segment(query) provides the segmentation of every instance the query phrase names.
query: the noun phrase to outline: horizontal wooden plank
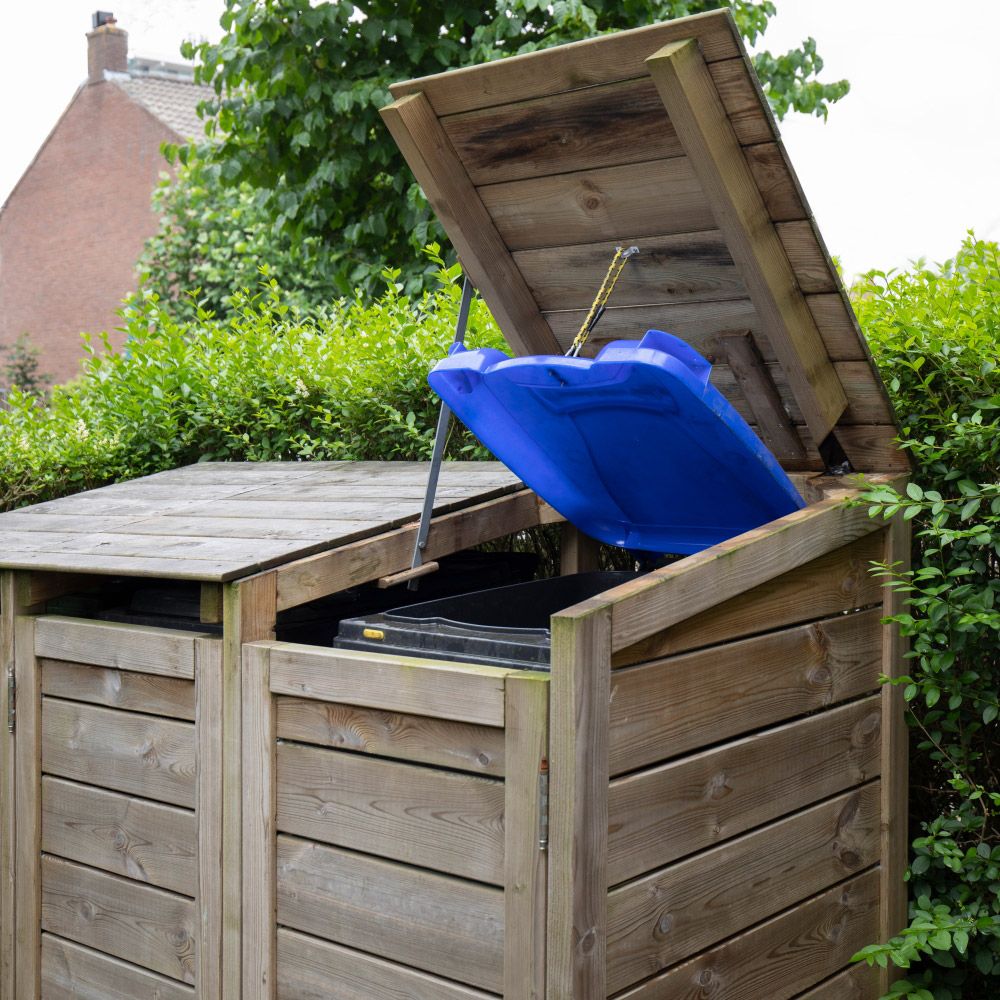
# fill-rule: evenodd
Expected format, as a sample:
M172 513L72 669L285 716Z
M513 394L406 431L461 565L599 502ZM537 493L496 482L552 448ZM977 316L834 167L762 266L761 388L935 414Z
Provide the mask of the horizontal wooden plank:
M615 167L599 168L540 178L489 185L479 188L479 193L505 243L511 251L545 247L618 241L626 233L633 240L661 234L708 231L716 225L699 181L686 158L673 158ZM660 212L655 206L670 207Z
M873 532L712 608L659 632L615 655L613 665L622 666L701 647L712 646L801 622L819 619L879 604L882 598L882 583L870 570L870 563L881 558L884 545L883 532Z
M86 702L115 708L138 711L193 721L195 716L195 681L155 674L136 672L43 658L40 662L42 673L42 691L44 695Z
M43 934L41 940L41 1000L179 1000L193 1000L195 993L192 987L99 952L49 934Z
M42 616L35 620L35 655L40 657L175 677L194 678L195 640L198 633L143 626L94 621L57 616Z
M796 1000L869 1000L880 992L878 988L878 970L863 963L848 968L799 996Z
M611 891L608 903L608 987L612 993L655 974L879 862L879 782L874 782Z
M42 851L193 897L197 891L197 823L193 812L47 776L42 778Z
M107 953L183 982L193 983L197 949L195 904L184 897L53 857L42 856L42 930Z
M418 527L415 519L412 524L370 539L352 543L278 568L278 611L405 569L410 565ZM521 491L433 519L424 558L432 560L545 522L549 511L530 490Z
M278 738L305 742L338 749L446 767L494 776L503 776L505 767L503 730L486 726L477 726L414 715L299 698L279 697L276 701L276 729Z
M869 780L879 774L880 724L880 697L873 696L790 723L658 767L613 780L609 792L608 880L612 886L755 827Z
M280 998L300 1000L383 1000L488 1000L495 995L394 964L375 957L279 927L277 934L277 991Z
M112 790L192 808L195 803L196 768L194 726L190 723L125 712L50 698L42 698L42 769L45 773L96 785Z
M677 1000L705 996L705 989L723 983L725 1000L789 1000L843 966L854 952L877 938L878 880L876 869L830 890L636 987L618 995L617 1000Z
M632 239L628 234L618 234L591 244L553 247L515 252L514 259L542 310L587 310L606 273L616 245L638 244L641 252L630 260L614 289L615 306L632 306L652 302L702 302L746 298L746 290L718 230Z
M473 67L464 68L392 85L389 89L395 98L418 91L425 93L439 116L500 104L557 94L567 91L645 75L645 59L667 42L690 37L697 38L708 63L740 56L741 50L730 15L725 10L705 13L547 49Z
M610 766L612 776L634 770L699 747L836 704L878 689L882 655L881 608L778 631L612 673L610 723Z
M277 745L277 827L281 831L447 873L499 885L503 884L504 786L497 780L293 744Z
M423 970L500 993L503 988L504 903L502 890L391 863L305 841L279 835L277 851L277 903L279 924Z
M601 599L612 605L612 649L616 651L781 575L879 529L864 507L846 508L841 500L824 500L620 586L606 593Z
M503 726L503 679L509 671L505 669L356 651L325 649L287 643L273 643L271 647L271 690L277 694L491 726Z
M761 143L744 147L744 154L772 221L777 222L795 221L810 218L810 213L780 143L766 141Z

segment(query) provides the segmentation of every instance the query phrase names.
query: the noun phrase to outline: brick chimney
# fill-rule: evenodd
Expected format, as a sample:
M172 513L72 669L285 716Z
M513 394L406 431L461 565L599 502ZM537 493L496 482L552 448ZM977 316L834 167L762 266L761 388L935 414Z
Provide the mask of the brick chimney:
M87 33L88 45L88 84L103 82L105 70L127 73L128 33L117 27L113 14L98 10L93 16L93 30Z

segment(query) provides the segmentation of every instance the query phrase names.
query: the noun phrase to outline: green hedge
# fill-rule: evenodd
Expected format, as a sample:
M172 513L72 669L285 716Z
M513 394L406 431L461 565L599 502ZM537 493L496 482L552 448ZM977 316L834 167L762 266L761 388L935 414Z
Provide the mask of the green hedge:
M387 272L388 291L373 304L358 298L333 303L319 319L289 308L272 278L255 297L239 292L231 318L221 322L204 313L191 323L174 321L152 293L139 294L122 313L128 339L123 351L90 350L80 379L54 390L47 404L14 389L0 415L0 508L7 509L201 460L396 460L429 458L437 404L426 386L426 374L451 342L460 293L456 269L442 272L445 284L416 301L401 295L395 272ZM477 300L471 311L468 342L477 346L503 346L502 338L484 305ZM483 449L458 427L448 444L451 457L486 457Z

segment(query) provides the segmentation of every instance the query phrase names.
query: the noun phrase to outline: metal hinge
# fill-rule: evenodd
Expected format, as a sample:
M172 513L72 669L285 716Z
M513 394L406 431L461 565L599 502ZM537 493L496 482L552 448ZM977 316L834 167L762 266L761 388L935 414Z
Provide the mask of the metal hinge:
M8 667L7 684L7 728L9 733L14 733L15 729L15 716L16 684L14 666Z
M547 758L543 758L540 765L539 778L539 850L545 852L548 847L549 821L549 767Z

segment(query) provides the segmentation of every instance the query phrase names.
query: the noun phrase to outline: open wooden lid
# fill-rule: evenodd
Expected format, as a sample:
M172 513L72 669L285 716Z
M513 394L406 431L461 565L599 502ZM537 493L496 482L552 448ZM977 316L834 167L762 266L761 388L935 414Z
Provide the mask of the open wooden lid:
M650 327L676 334L715 362L712 381L752 425L788 470L822 469L843 451L857 471L890 471L909 467L893 442L897 432L890 403L840 282L779 139L776 125L730 13L725 9L393 85L384 119L512 349L524 355L565 352L584 318L617 245L637 244L642 252L629 263L588 346L589 354L614 339L640 339Z

